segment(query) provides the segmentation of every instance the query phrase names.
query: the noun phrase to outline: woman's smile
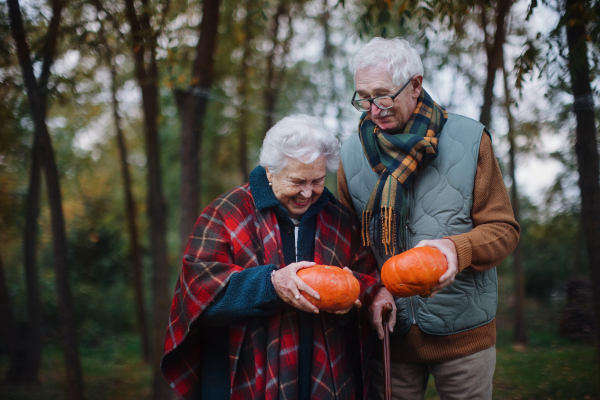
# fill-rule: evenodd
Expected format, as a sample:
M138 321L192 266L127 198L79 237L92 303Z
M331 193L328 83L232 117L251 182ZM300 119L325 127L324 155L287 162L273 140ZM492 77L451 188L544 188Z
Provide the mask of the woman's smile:
M321 156L314 161L307 164L297 159L289 158L284 168L277 175L273 174L267 169L267 177L272 186L273 192L280 203L287 211L289 216L293 218L301 218L304 213L318 200L324 189L326 169L326 160L325 156Z

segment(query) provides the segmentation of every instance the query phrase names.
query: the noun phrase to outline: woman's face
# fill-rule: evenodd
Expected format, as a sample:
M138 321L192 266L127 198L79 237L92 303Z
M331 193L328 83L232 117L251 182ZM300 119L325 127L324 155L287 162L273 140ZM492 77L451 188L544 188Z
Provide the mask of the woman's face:
M321 156L311 163L306 164L297 159L289 158L287 164L277 175L271 174L267 167L267 177L272 184L272 190L282 206L287 210L290 217L299 219L307 211L310 206L316 202L323 192L324 188L326 169L326 160L325 156Z

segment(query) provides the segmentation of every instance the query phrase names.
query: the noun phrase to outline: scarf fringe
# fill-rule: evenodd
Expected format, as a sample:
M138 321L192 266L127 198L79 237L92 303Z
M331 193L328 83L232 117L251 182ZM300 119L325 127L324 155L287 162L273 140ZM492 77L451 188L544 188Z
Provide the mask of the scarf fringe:
M363 211L362 216L362 242L364 247L369 248L377 248L379 251L379 255L393 255L401 253L406 246L406 224L405 217L392 207L382 207L379 214L374 217L371 211ZM370 224L373 220L373 229L374 237L371 237L370 230Z

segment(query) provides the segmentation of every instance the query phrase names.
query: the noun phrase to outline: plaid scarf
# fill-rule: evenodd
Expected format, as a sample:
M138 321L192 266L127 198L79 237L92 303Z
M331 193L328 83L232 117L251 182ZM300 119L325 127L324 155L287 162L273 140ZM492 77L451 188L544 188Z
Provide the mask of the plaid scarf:
M200 384L199 370L203 345L198 339L199 323L194 323L203 311L226 286L232 274L248 268L272 263L281 268L285 266L278 223L273 208L257 209L249 183L245 184L221 196L205 209L198 219L186 249L172 304L161 366L164 376L181 400L197 398ZM311 377L311 399L332 399L349 400L366 397L367 379L367 362L370 351L369 330L365 313L379 284L375 259L362 247L358 230L346 222L351 220L349 211L337 203L330 202L318 213L315 238L314 259L316 263L350 267L359 281L361 289L360 301L364 304L357 320L345 327L339 327L326 312L314 316L313 347ZM229 327L229 348L231 399L298 399L298 347L299 335L296 309L285 303L276 314L261 318L253 317ZM355 393L353 354L357 355L362 365L363 393Z
M359 126L359 134L366 157L373 170L379 174L379 179L362 214L362 233L364 246L378 249L380 254L398 254L405 245L405 229L401 228L406 222L407 191L419 172L437 157L438 137L448 117L446 110L433 101L426 91L422 89L415 109L402 134L391 135L381 130L366 113L362 116ZM372 219L374 219L373 238L370 237L369 228Z

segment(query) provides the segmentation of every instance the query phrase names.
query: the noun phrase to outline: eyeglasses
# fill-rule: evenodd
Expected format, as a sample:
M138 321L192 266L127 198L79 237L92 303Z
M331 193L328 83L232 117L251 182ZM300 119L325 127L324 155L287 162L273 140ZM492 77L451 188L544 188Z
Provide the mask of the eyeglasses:
M371 107L373 103L380 109L389 109L393 107L395 98L406 88L416 75L414 75L393 95L389 95L377 97L366 99L356 99L357 92L355 90L351 103L357 110L362 112L366 111L370 111Z

